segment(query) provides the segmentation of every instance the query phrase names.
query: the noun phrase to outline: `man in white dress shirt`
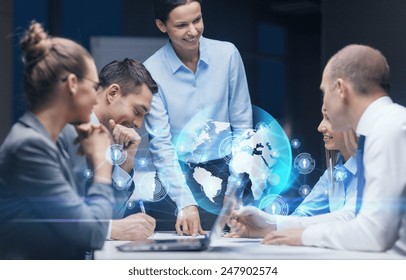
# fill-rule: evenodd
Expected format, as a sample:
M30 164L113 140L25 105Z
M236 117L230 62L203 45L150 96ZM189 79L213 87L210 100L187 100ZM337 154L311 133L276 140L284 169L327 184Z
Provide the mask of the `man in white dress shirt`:
M367 46L359 45L349 45L341 50L332 57L325 68L321 85L321 89L324 95L324 103L334 130L355 129L358 135L366 136L365 140L363 160L365 183L360 211L354 220L320 224L304 228L270 232L264 237L263 244L274 244L302 245L361 251L385 251L402 255L406 255L406 114L406 108L393 102L389 96L389 67L384 56L377 50Z
M247 209L245 215L234 211L232 219L248 228L251 235L264 236L263 244L280 244L313 246L340 249L366 251L385 251L406 256L406 225L405 204L406 182L406 108L394 103L389 96L389 80L390 72L386 60L380 52L367 46L357 45L350 45L341 50L330 59L324 71L321 86L324 96L324 104L332 126L332 130L343 131L349 128L355 129L358 135L366 137L362 159L364 172L365 186L360 189L363 194L358 203L360 210L354 220L346 221L325 220L315 225L309 225L305 228L297 228L274 231L275 227L281 229L276 221L269 219L264 212Z

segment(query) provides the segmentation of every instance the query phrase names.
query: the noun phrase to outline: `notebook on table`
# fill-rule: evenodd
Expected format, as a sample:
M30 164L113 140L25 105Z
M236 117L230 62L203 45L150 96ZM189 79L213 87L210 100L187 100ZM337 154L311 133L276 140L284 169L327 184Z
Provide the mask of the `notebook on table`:
M117 250L124 252L151 251L201 251L206 250L213 241L214 240L222 236L224 228L229 217L236 204L236 194L237 190L233 190L225 204L223 206L213 225L209 234L197 237L183 238L157 238L140 241L133 241L117 246Z

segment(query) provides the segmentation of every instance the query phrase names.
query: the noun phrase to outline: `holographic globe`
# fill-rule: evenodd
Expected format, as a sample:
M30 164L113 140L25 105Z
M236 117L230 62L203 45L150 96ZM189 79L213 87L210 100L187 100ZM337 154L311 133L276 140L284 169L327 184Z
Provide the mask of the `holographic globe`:
M187 124L174 140L175 148L180 159L185 162L192 162L197 164L220 158L224 159L224 168L229 169L239 176L248 176L254 205L260 205L262 199L271 194L278 195L284 191L288 186L291 171L292 159L291 143L279 123L268 113L257 106L253 106L253 128L238 131L226 120L212 119L215 111L221 110L221 106L217 104L197 113ZM220 193L222 180L216 177L210 172L198 166L189 175L198 183L208 199L199 206L210 212L216 208L215 198ZM237 179L235 183L238 188L237 183L242 181Z

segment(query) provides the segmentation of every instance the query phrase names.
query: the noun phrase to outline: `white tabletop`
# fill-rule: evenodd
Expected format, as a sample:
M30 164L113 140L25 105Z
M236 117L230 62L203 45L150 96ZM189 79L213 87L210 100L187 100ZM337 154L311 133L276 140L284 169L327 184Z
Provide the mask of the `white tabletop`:
M281 260L294 259L298 260L303 259L311 259L315 260L328 259L344 260L363 259L405 259L406 257L384 253L356 252L336 250L321 248L309 247L264 245L260 244L260 239L235 238L235 239L222 237L213 241L208 250L203 251L175 252L120 252L116 247L129 241L106 241L103 249L94 251L94 259L112 260L117 259L121 260L128 259L148 259L152 260L169 259L187 259L191 260L202 259L258 259L266 259Z

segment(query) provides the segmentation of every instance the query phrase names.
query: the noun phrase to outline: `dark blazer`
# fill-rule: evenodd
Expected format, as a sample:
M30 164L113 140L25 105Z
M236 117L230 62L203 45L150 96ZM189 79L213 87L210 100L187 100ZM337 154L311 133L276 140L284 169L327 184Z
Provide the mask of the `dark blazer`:
M0 149L0 258L7 259L82 259L86 250L102 248L108 229L108 220L112 217L113 191L110 185L94 182L88 190L88 194L85 199L78 195L73 176L67 161L68 157L65 151L51 139L48 133L33 113L27 112L13 126Z

